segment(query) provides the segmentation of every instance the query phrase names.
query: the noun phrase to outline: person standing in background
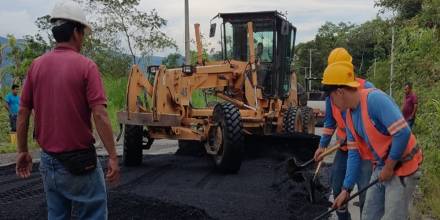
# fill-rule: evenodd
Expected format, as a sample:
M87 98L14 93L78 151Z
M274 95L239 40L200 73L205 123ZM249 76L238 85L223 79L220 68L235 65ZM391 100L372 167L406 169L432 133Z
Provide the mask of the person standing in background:
M412 83L408 82L409 83L406 83L404 87L405 95L403 104L401 109L404 117L411 129L412 129L413 126L415 122L415 118L418 106L418 102L416 94L412 91Z
M12 89L10 93L8 94L7 95L5 99L6 105L7 106L5 106L9 113L10 124L11 132L16 132L16 124L19 107L19 96L18 94L19 90L19 86L15 84L13 84L11 89Z

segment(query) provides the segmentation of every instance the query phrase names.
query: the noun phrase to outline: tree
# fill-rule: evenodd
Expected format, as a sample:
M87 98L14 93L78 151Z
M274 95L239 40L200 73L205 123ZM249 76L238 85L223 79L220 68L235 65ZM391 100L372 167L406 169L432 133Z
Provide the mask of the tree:
M17 44L17 42L16 38L12 35L7 35L8 40L7 47L8 47L10 51L8 52L6 56L11 60L12 65L8 66L5 71L6 72L10 72L14 77L14 82L16 83L21 75L20 70L21 63L23 59L23 55L22 50Z
M130 57L124 53L121 49L110 44L104 39L100 39L101 34L95 30L93 35L90 37L86 37L82 48L81 53L96 62L101 72L106 75L117 76L121 76L125 75L130 65ZM52 35L50 19L50 15L46 15L38 18L35 23L38 28L38 34L32 37L40 42L40 43L45 44L49 47L53 47L55 44L55 40ZM46 42L42 36L40 36L43 34L47 36L48 42ZM116 40L112 43L118 43Z
M36 27L37 25L38 31L38 38L44 41L45 41L45 43L51 46L53 46L55 43L55 39L53 38L51 30L52 26L50 22L50 15L46 15L41 17L40 18L39 16L35 22ZM45 36L48 41L47 43L41 35L44 34Z
M387 10L389 10L397 13L397 17L398 19L407 20L412 18L418 14L422 9L422 6L423 0L378 0L375 2L375 6L382 7L381 12L383 13Z
M167 68L176 68L182 65L183 60L183 56L181 54L177 53L170 53L166 58L162 60L162 63L164 66L165 64Z
M21 84L28 69L33 60L34 59L44 53L49 47L45 42L40 35L37 34L36 36L25 36L24 40L17 41L17 39L12 35L7 35L8 41L6 47L9 48L9 52L5 55L11 60L11 65L7 66L2 72L5 73L9 73L13 76L15 84Z
M325 24L320 27L316 36L314 40L297 45L295 49L296 60L294 66L294 67L301 76L304 71L309 72L308 68L310 65L310 54L312 58L312 76L318 77L322 76L324 70L327 65L327 57L331 50L337 47L342 47L347 48L350 34L356 26L353 24L347 23L343 23L335 24L330 22L326 22ZM309 50L309 49L311 49L311 54Z
M117 47L119 50L124 51L123 47L119 39L122 36L128 47L129 52L132 57L133 63L138 63L137 55L142 53L151 54L157 50L162 50L166 48L177 48L174 40L170 38L161 30L168 23L165 19L159 16L157 11L153 9L147 12L138 9L140 0L76 0L91 11L96 19L93 23L95 35L104 43L113 47Z
M304 73L309 73L310 53L312 58L312 76L320 77L327 65L327 58L332 49L339 47L344 47L349 51L353 58L353 62L357 74L365 76L366 73L376 60L386 59L390 53L390 26L388 22L383 20L379 17L364 23L360 25L356 25L342 22L338 24L328 22L319 28L318 32L314 40L297 45L295 49L296 58L294 64L294 68L299 75L299 82L303 77ZM309 50L311 48L311 54Z

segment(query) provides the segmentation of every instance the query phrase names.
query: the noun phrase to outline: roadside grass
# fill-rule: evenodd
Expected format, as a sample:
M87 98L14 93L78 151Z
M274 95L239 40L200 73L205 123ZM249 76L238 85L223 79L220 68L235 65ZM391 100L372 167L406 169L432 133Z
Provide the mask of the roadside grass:
M416 207L421 211L423 215L427 215L432 217L435 219L440 219L440 178L439 174L440 170L440 149L436 148L425 148L424 155L424 172L420 184L423 194L421 203L417 203Z
M0 154L9 153L13 153L17 151L16 149L16 145L15 144L7 143L4 143L0 144Z
M440 219L440 146L439 142L440 138L440 82L435 85L436 86L419 88L416 92L417 92L419 99L419 110L414 131L417 137L418 143L423 149L424 158L422 166L422 170L423 172L419 184L422 193L422 197L415 201L416 208L422 216L425 215L435 219Z
M16 144L6 143L0 143L0 154L10 153L14 153L17 152ZM28 145L29 151L31 151L39 148L35 141L30 141Z

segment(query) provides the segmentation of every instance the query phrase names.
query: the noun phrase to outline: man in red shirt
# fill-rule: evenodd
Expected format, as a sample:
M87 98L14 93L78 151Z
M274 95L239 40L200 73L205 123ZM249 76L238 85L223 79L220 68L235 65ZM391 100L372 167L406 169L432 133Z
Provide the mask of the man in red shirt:
M92 114L99 135L109 155L108 170L106 177L109 182L116 182L119 177L119 168L113 135L106 109L106 99L101 78L96 64L79 53L85 36L90 33L91 29L78 5L72 2L65 1L55 5L51 14L52 32L57 44L53 50L35 59L29 68L23 89L19 109L17 130L18 142L18 153L16 169L17 175L23 178L29 177L32 166L32 158L28 152L27 141L30 114L33 109L35 113L35 135L38 143L42 149L40 165L40 172L43 178L48 210L48 219L70 219L72 211L81 219L107 219L107 198L104 174L93 147L94 139L92 133L91 118Z
M404 101L401 109L404 117L411 129L413 127L418 106L418 102L417 97L413 91L412 90L412 84L408 82L409 83L406 83L404 88L405 94Z

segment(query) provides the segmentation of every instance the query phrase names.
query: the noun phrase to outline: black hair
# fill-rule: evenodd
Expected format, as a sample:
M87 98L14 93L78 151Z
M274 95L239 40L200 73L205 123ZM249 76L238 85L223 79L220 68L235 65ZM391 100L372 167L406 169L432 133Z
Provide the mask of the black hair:
M53 27L52 30L53 35L57 43L67 42L70 41L71 37L72 37L75 30L76 29L79 33L84 33L85 26L82 24L78 22L67 20L63 20L65 21L65 23Z
M335 91L340 88L343 88L351 90L356 89L358 88L349 87L351 86L341 85L323 85L322 88L323 92L324 91L326 96L330 96L330 94L334 91Z
M11 88L12 88L12 90L19 88L20 87L16 84L13 84Z
M411 82L407 82L406 84L405 82L405 86L408 86L411 90L412 88L412 83Z

